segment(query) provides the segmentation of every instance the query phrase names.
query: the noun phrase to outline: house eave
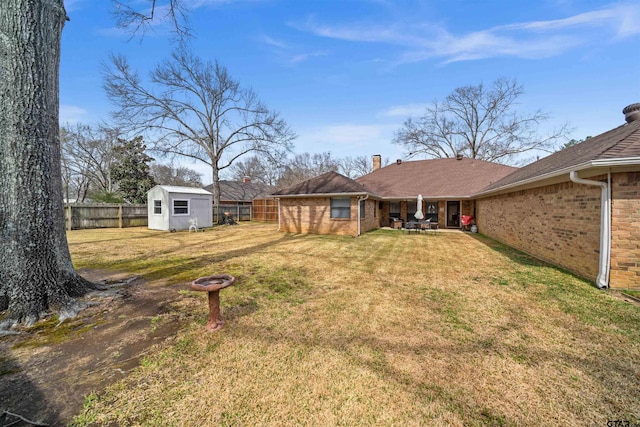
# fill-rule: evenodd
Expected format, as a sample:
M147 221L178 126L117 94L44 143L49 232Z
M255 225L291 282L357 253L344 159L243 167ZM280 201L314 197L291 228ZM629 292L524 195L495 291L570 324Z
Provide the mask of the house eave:
M347 193L324 193L302 194L298 194L282 195L274 194L270 197L277 198L315 198L338 197L351 197L364 196L366 195L373 198L379 199L380 197L368 192L351 192Z
M633 166L640 166L640 157L625 157L623 158L598 159L567 167L545 174L519 181L476 194L474 197L483 197L507 191L513 191L522 187L526 187L536 183L559 178L566 174L566 180L569 181L569 175L571 171L582 171L590 169L596 169L603 168L603 170L597 172L606 173L606 168L624 167Z
M476 196L472 195L428 195L422 194L423 200L427 201L440 200L465 200L472 199ZM380 200L387 201L399 201L412 200L416 199L418 195L401 196L380 197Z

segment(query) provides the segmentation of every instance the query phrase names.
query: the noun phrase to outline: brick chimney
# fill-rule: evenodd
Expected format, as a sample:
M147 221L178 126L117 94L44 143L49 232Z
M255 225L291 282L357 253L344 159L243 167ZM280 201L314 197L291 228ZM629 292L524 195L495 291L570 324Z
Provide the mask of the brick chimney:
M251 177L247 176L244 176L242 179L242 183L250 183L251 181Z
M374 155L373 156L373 171L377 170L381 168L381 156L380 154L376 154Z

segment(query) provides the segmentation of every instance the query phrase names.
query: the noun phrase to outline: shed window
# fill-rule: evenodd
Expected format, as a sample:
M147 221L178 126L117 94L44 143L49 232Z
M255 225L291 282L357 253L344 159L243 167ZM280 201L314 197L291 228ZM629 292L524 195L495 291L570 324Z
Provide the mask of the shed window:
M351 203L350 198L331 198L331 218L350 218L350 207Z
M173 215L189 215L189 201L187 200L173 200Z
M162 201L160 200L154 200L154 214L158 215L162 214Z

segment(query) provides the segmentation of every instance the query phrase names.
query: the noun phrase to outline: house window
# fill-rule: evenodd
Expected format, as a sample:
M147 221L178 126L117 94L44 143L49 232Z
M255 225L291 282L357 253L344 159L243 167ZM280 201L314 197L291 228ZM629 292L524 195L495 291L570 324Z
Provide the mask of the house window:
M407 215L408 221L412 221L417 218L414 216L417 211L417 202L414 200L409 200L411 201L407 201Z
M189 201L187 200L173 200L173 215L189 215Z
M163 214L162 213L162 201L160 200L154 200L154 214L159 215Z
M389 216L393 218L400 218L400 203L398 202L392 202L391 201L390 206Z
M360 200L360 218L365 218L365 200Z
M351 203L350 198L331 198L331 218L350 218L350 209Z

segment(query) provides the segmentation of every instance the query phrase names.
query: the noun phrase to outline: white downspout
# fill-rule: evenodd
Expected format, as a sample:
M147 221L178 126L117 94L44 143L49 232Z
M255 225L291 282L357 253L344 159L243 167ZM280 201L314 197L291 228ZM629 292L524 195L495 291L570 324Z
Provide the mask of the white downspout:
M280 202L280 198L276 198L278 205L278 228L277 230L278 232L281 231L281 221L280 208L281 210Z
M361 213L360 202L365 200L368 199L369 195L365 195L364 197L360 196L358 196L358 204L357 223L357 236L361 236Z
M570 177L571 181L576 183L593 186L599 186L601 189L601 213L600 236L600 248L599 271L596 281L597 286L602 289L609 287L610 254L611 236L610 196L610 186L609 182L610 178L610 171L607 183L579 178L576 171L570 171Z

